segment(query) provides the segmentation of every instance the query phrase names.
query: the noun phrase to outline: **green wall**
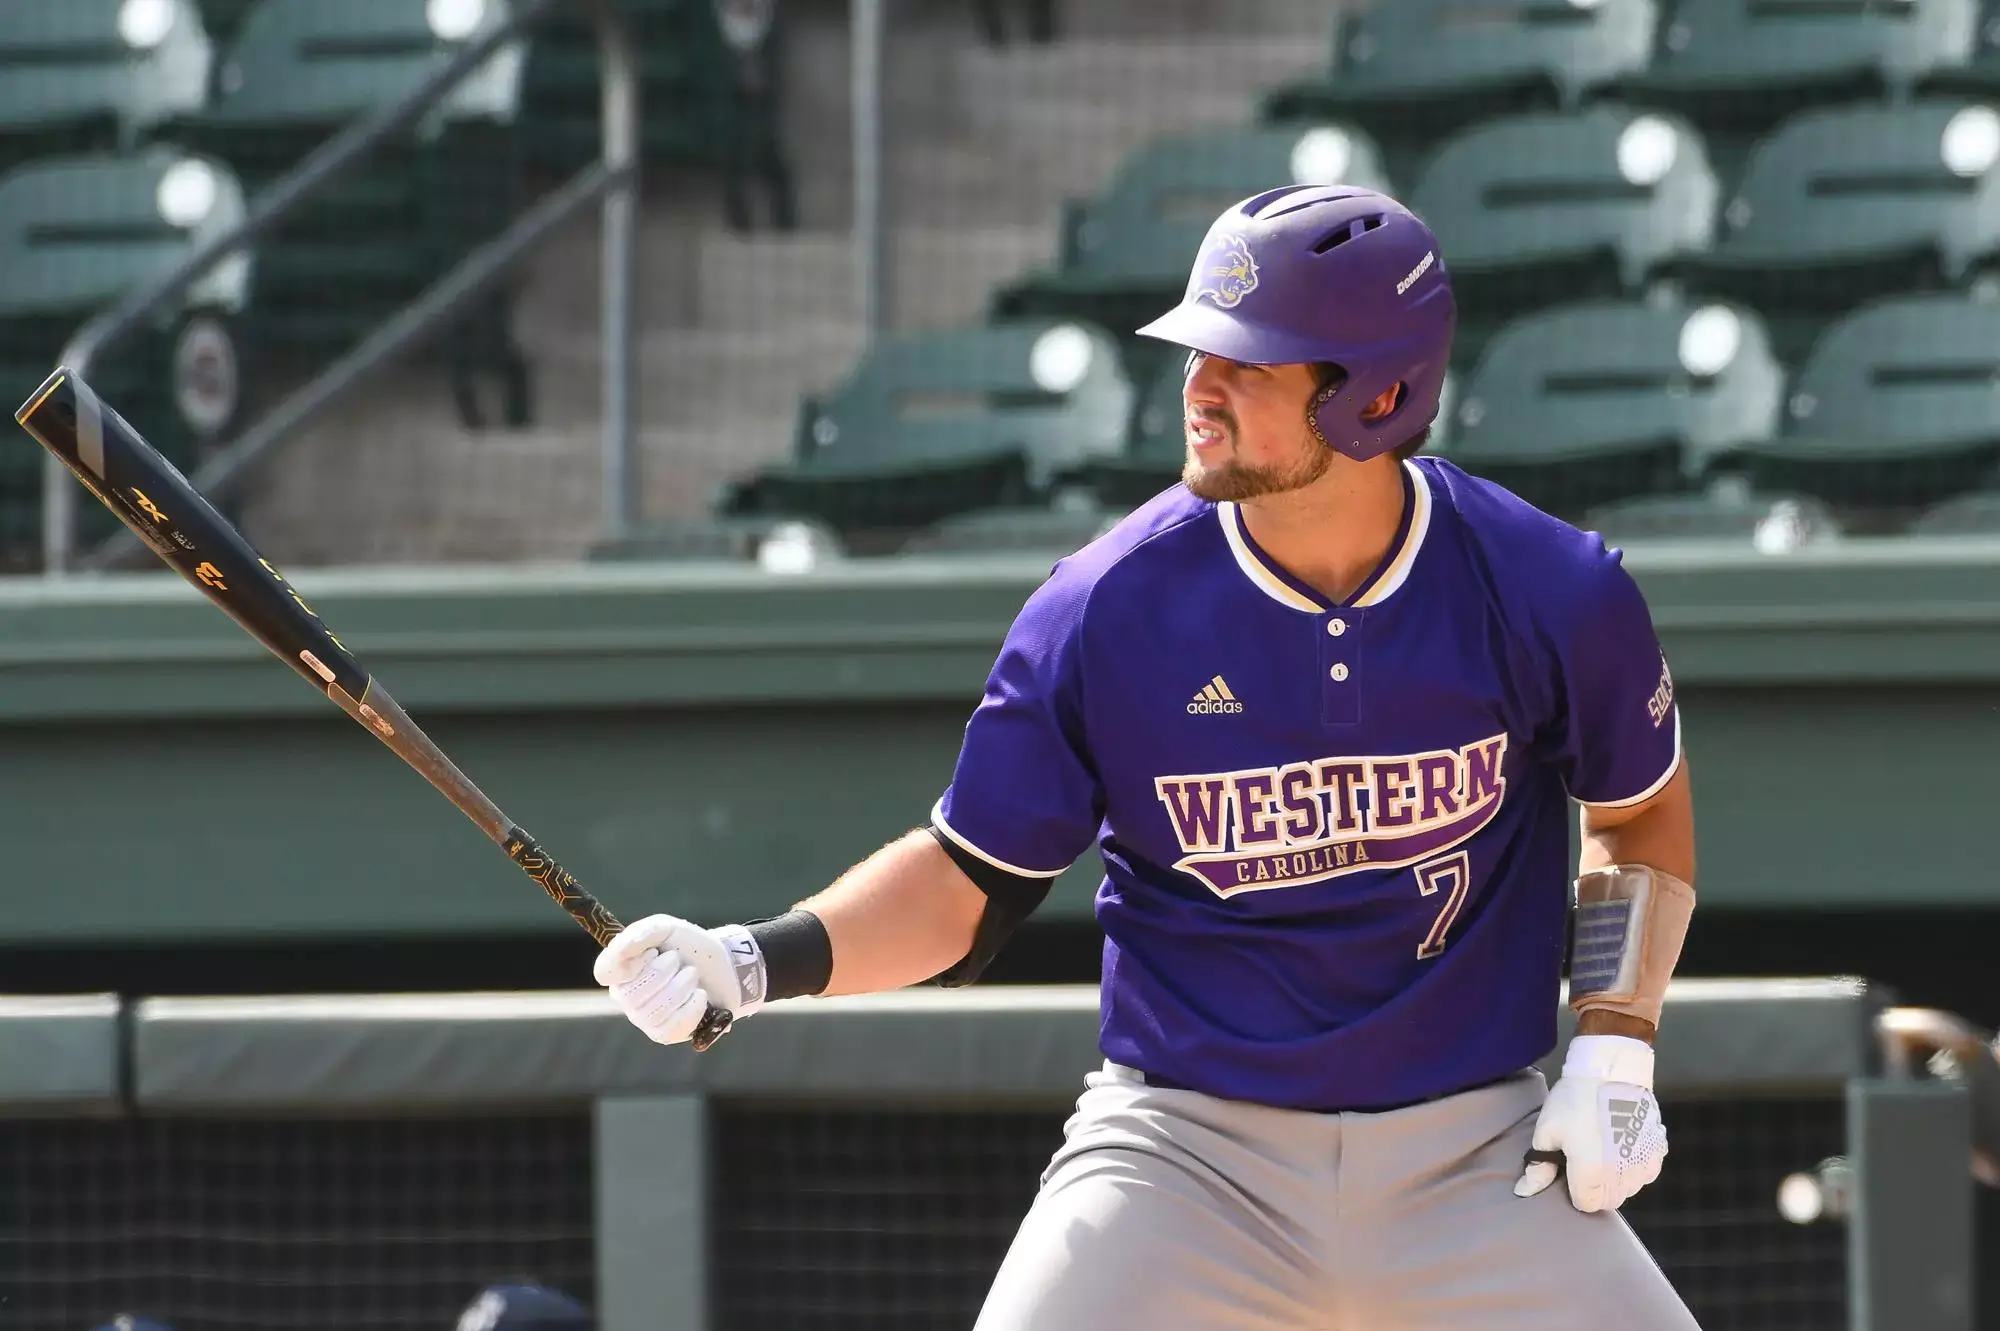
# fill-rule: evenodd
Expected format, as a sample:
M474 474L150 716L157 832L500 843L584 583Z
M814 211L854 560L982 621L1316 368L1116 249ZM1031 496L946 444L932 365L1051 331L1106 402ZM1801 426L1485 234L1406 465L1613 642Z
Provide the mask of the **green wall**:
M711 921L780 909L922 818L948 774L963 722L1007 623L1046 565L1018 560L909 562L773 580L751 570L604 566L544 570L297 572L293 579L329 624L474 779L613 907L628 916L666 908ZM545 932L574 927L442 797L184 584L163 573L63 581L0 581L0 817L13 878L0 943L436 932L464 927ZM2000 543L1856 544L1839 552L1774 560L1672 549L1631 553L1674 665L1697 792L1704 905L2000 903L1980 832L1990 819L1990 755L2000 751ZM1092 874L1081 868L1062 881L1047 910L1086 911Z

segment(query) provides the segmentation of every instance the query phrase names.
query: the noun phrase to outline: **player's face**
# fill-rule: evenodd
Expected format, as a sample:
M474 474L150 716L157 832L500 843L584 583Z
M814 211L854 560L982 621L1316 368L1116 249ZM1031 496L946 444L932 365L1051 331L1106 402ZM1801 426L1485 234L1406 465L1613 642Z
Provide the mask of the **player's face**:
M1312 367L1304 364L1257 366L1197 353L1184 383L1184 421L1187 455L1181 479L1195 496L1212 501L1238 501L1300 489L1319 479L1331 466L1335 455L1311 435L1306 408L1319 387Z
M1196 497L1212 501L1240 501L1298 490L1314 483L1334 466L1337 454L1317 440L1308 423L1308 408L1322 386L1313 367L1306 364L1259 366L1196 353L1184 382L1184 427L1188 454L1181 480ZM1404 385L1398 384L1383 392L1360 413L1362 422L1380 421L1394 411L1403 398Z

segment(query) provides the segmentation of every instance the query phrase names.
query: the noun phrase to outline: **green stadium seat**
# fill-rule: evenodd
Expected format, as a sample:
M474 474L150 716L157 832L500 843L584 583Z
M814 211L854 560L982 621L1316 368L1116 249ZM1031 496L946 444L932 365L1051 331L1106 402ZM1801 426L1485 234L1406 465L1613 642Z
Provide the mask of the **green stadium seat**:
M1363 128L1381 145L1392 176L1401 183L1414 179L1430 149L1481 120L1539 110L1574 109L1648 62L1660 13L1658 0L1392 0L1347 17L1336 32L1333 64L1325 76L1279 88L1265 99L1262 114L1268 120L1333 119Z
M1574 113L1541 113L1490 121L1455 137L1438 150L1407 200L1440 237L1461 310L1453 367L1464 371L1476 364L1486 341L1503 324L1526 312L1577 299L1614 297L1643 291L1666 263L1705 249L1713 236L1718 188L1697 133L1672 116L1602 105Z
M1702 130L1719 173L1730 180L1752 142L1792 115L1810 107L1868 100L1904 100L1927 75L1963 64L1974 49L1978 0L1906 0L1893 4L1831 4L1813 0L1678 0L1652 64L1622 81L1621 94L1632 101L1677 110Z
M511 46L465 83L407 137L392 141L317 193L261 244L258 280L248 318L260 345L314 369L360 339L508 221L517 206L522 164L516 127L521 50ZM254 198L337 131L405 95L504 14L501 0L466 11L481 23L470 31L433 31L424 0L263 0L248 14L218 73L216 97L207 108L164 125L160 134L229 162ZM462 415L474 426L483 422L471 386L478 370L493 371L502 385L509 424L526 424L529 414L526 360L512 339L504 293L462 321L445 340Z
M1907 534L1925 536L2000 536L2000 489L1982 489L1953 497L1923 512L1905 528Z
M1585 529L1599 532L1610 547L1649 542L1693 542L1747 546L1763 554L1781 554L1838 540L1843 533L1831 507L1811 496L1754 494L1740 487L1719 486L1705 490L1680 494L1639 496L1591 509L1580 523Z
M1110 510L1131 510L1178 481L1186 459L1184 415L1185 356L1170 355L1156 360L1145 381L1131 420L1126 447L1118 454L1093 458L1066 475L1065 482Z
M900 336L878 345L830 396L802 401L796 452L791 462L727 487L717 509L724 516L793 515L820 519L861 551L884 539L893 547L918 529L979 508L1025 506L1047 500L1058 478L1090 459L1120 451L1134 398L1113 339L1101 329L1044 318Z
M1113 529L1124 515L1124 510L1102 508L1087 502L1033 507L984 509L949 517L913 534L901 547L901 553L938 556L1014 554L1044 554L1054 559L1069 555Z
M1981 0L1974 42L1968 59L1961 64L1942 66L1932 71L1918 83L1917 92L1921 95L1963 95L1986 98L2000 91L2000 0Z
M1636 495L1686 491L1712 456L1773 432L1783 400L1783 380L1754 313L1721 305L1690 308L1676 304L1619 301L1578 303L1530 314L1508 325L1494 338L1458 401L1446 456L1469 471L1493 479L1545 510L1571 518L1590 508Z
M1693 289L1747 303L1765 315L1780 361L1796 366L1828 323L1870 299L1899 292L1963 285L2000 251L2000 114L1983 105L1946 99L1893 107L1848 107L1807 111L1786 122L1752 151L1741 186L1723 210L1722 230L1710 251L1677 262L1677 275Z
M210 36L219 49L227 49L233 44L249 14L262 0L194 0Z
M56 366L65 345L85 321L176 263L191 249L240 223L244 210L241 190L225 166L158 145L129 155L96 154L36 160L0 174L0 370L0 382L12 384L16 404ZM200 442L225 430L234 418L239 374L232 330L243 306L254 260L244 255L220 265L158 323L110 349L91 371L92 383L182 469L193 467ZM10 446L0 456L0 567L22 567L39 559L41 450ZM82 535L101 538L115 525L100 505L79 506Z
M128 148L160 121L201 106L207 95L212 63L211 43L190 0L7 0L0 4L0 169L31 158Z
M1431 427L1423 452L1448 458L1453 455L1458 404L1461 394L1461 375L1448 373L1442 386L1438 414Z
M837 533L820 522L789 517L698 518L648 522L623 538L608 538L591 545L586 557L594 562L757 562L774 571L799 571L800 551L807 551L806 562L815 563L842 557L844 551Z
M715 0L618 0L636 52L640 77L641 149L647 164L699 170L721 179L728 218L740 230L753 225L752 185L765 191L771 223L785 230L797 224L794 187L778 124L779 8L775 3L718 4ZM527 150L534 164L566 172L599 154L601 141L601 70L595 31L580 12L561 12L538 30L523 76Z
M1056 265L999 290L991 306L997 317L1052 316L1075 318L1117 331L1134 378L1144 383L1172 349L1130 333L1179 299L1207 229L1225 208L1279 183L1343 183L1388 190L1375 149L1367 137L1337 124L1211 130L1163 137L1139 149L1122 164L1102 194L1087 203L1071 202L1065 206L1060 253Z
M1830 327L1795 377L1780 429L1768 438L1747 443L1717 464L1745 477L1754 490L1818 495L1840 509L1851 526L1903 521L1955 494L1980 487L2000 462L2000 300L1936 293L1888 297L1872 302Z

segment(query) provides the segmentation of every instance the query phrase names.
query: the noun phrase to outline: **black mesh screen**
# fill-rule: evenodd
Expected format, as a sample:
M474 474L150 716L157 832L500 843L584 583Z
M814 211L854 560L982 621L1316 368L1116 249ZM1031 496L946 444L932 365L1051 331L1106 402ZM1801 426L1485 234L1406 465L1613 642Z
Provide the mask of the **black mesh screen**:
M1845 1109L1841 1099L1663 1103L1671 1150L1661 1178L1627 1203L1624 1211L1707 1331L1838 1331L1848 1325L1844 1226L1834 1222L1799 1227L1784 1220L1775 1208L1778 1185L1790 1173L1810 1170L1824 1159L1845 1153Z
M819 1331L969 1329L992 1276L1034 1194L1040 1172L1061 1139L1062 1110L1005 1112L879 1109L781 1110L721 1104L713 1118L715 1299L717 1331L779 1328Z
M579 1112L515 1117L0 1122L0 1331L86 1331L116 1311L151 1313L189 1331L446 1331L480 1287L497 1279L535 1279L594 1303L591 1118ZM969 1325L1059 1135L1065 1107L1000 1112L878 1108L778 1109L720 1103L714 1123L715 1324L719 1331L961 1331ZM1785 1224L1773 1206L1779 1180L1842 1151L1843 1113L1838 1100L1667 1104L1673 1151L1663 1178L1628 1205L1627 1213L1708 1331L1836 1331L1846 1325L1843 1228Z
M858 1109L799 1110L720 1104L715 1123L715 1293L718 1331L860 1331L962 1331L972 1325L982 1297L1059 1137L1066 1109L1002 1112ZM1836 1225L1793 1226L1778 1216L1774 1200L1780 1180L1842 1150L1844 1115L1839 1100L1666 1104L1672 1154L1662 1179L1627 1205L1628 1215L1707 1331L1837 1331L1847 1325L1843 1228Z
M450 1331L463 1308L489 1282L514 1278L548 1282L590 1305L594 1298L592 1127L588 1109L529 1117L371 1118L342 1120L0 1121L0 1328L4 1331L86 1331L117 1311L151 1314L184 1331Z

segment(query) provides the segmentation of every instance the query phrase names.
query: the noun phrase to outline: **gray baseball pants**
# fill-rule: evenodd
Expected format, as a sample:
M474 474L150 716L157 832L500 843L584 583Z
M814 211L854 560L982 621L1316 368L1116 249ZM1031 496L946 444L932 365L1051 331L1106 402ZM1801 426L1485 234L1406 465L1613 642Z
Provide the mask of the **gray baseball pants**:
M1546 1088L1539 1070L1426 1104L1386 1112L1321 1114L1271 1108L1145 1085L1141 1074L1110 1064L1092 1075L984 1305L975 1331L1605 1331L1698 1331L1690 1313L1622 1217L1576 1212L1561 1180L1534 1198L1512 1193Z

